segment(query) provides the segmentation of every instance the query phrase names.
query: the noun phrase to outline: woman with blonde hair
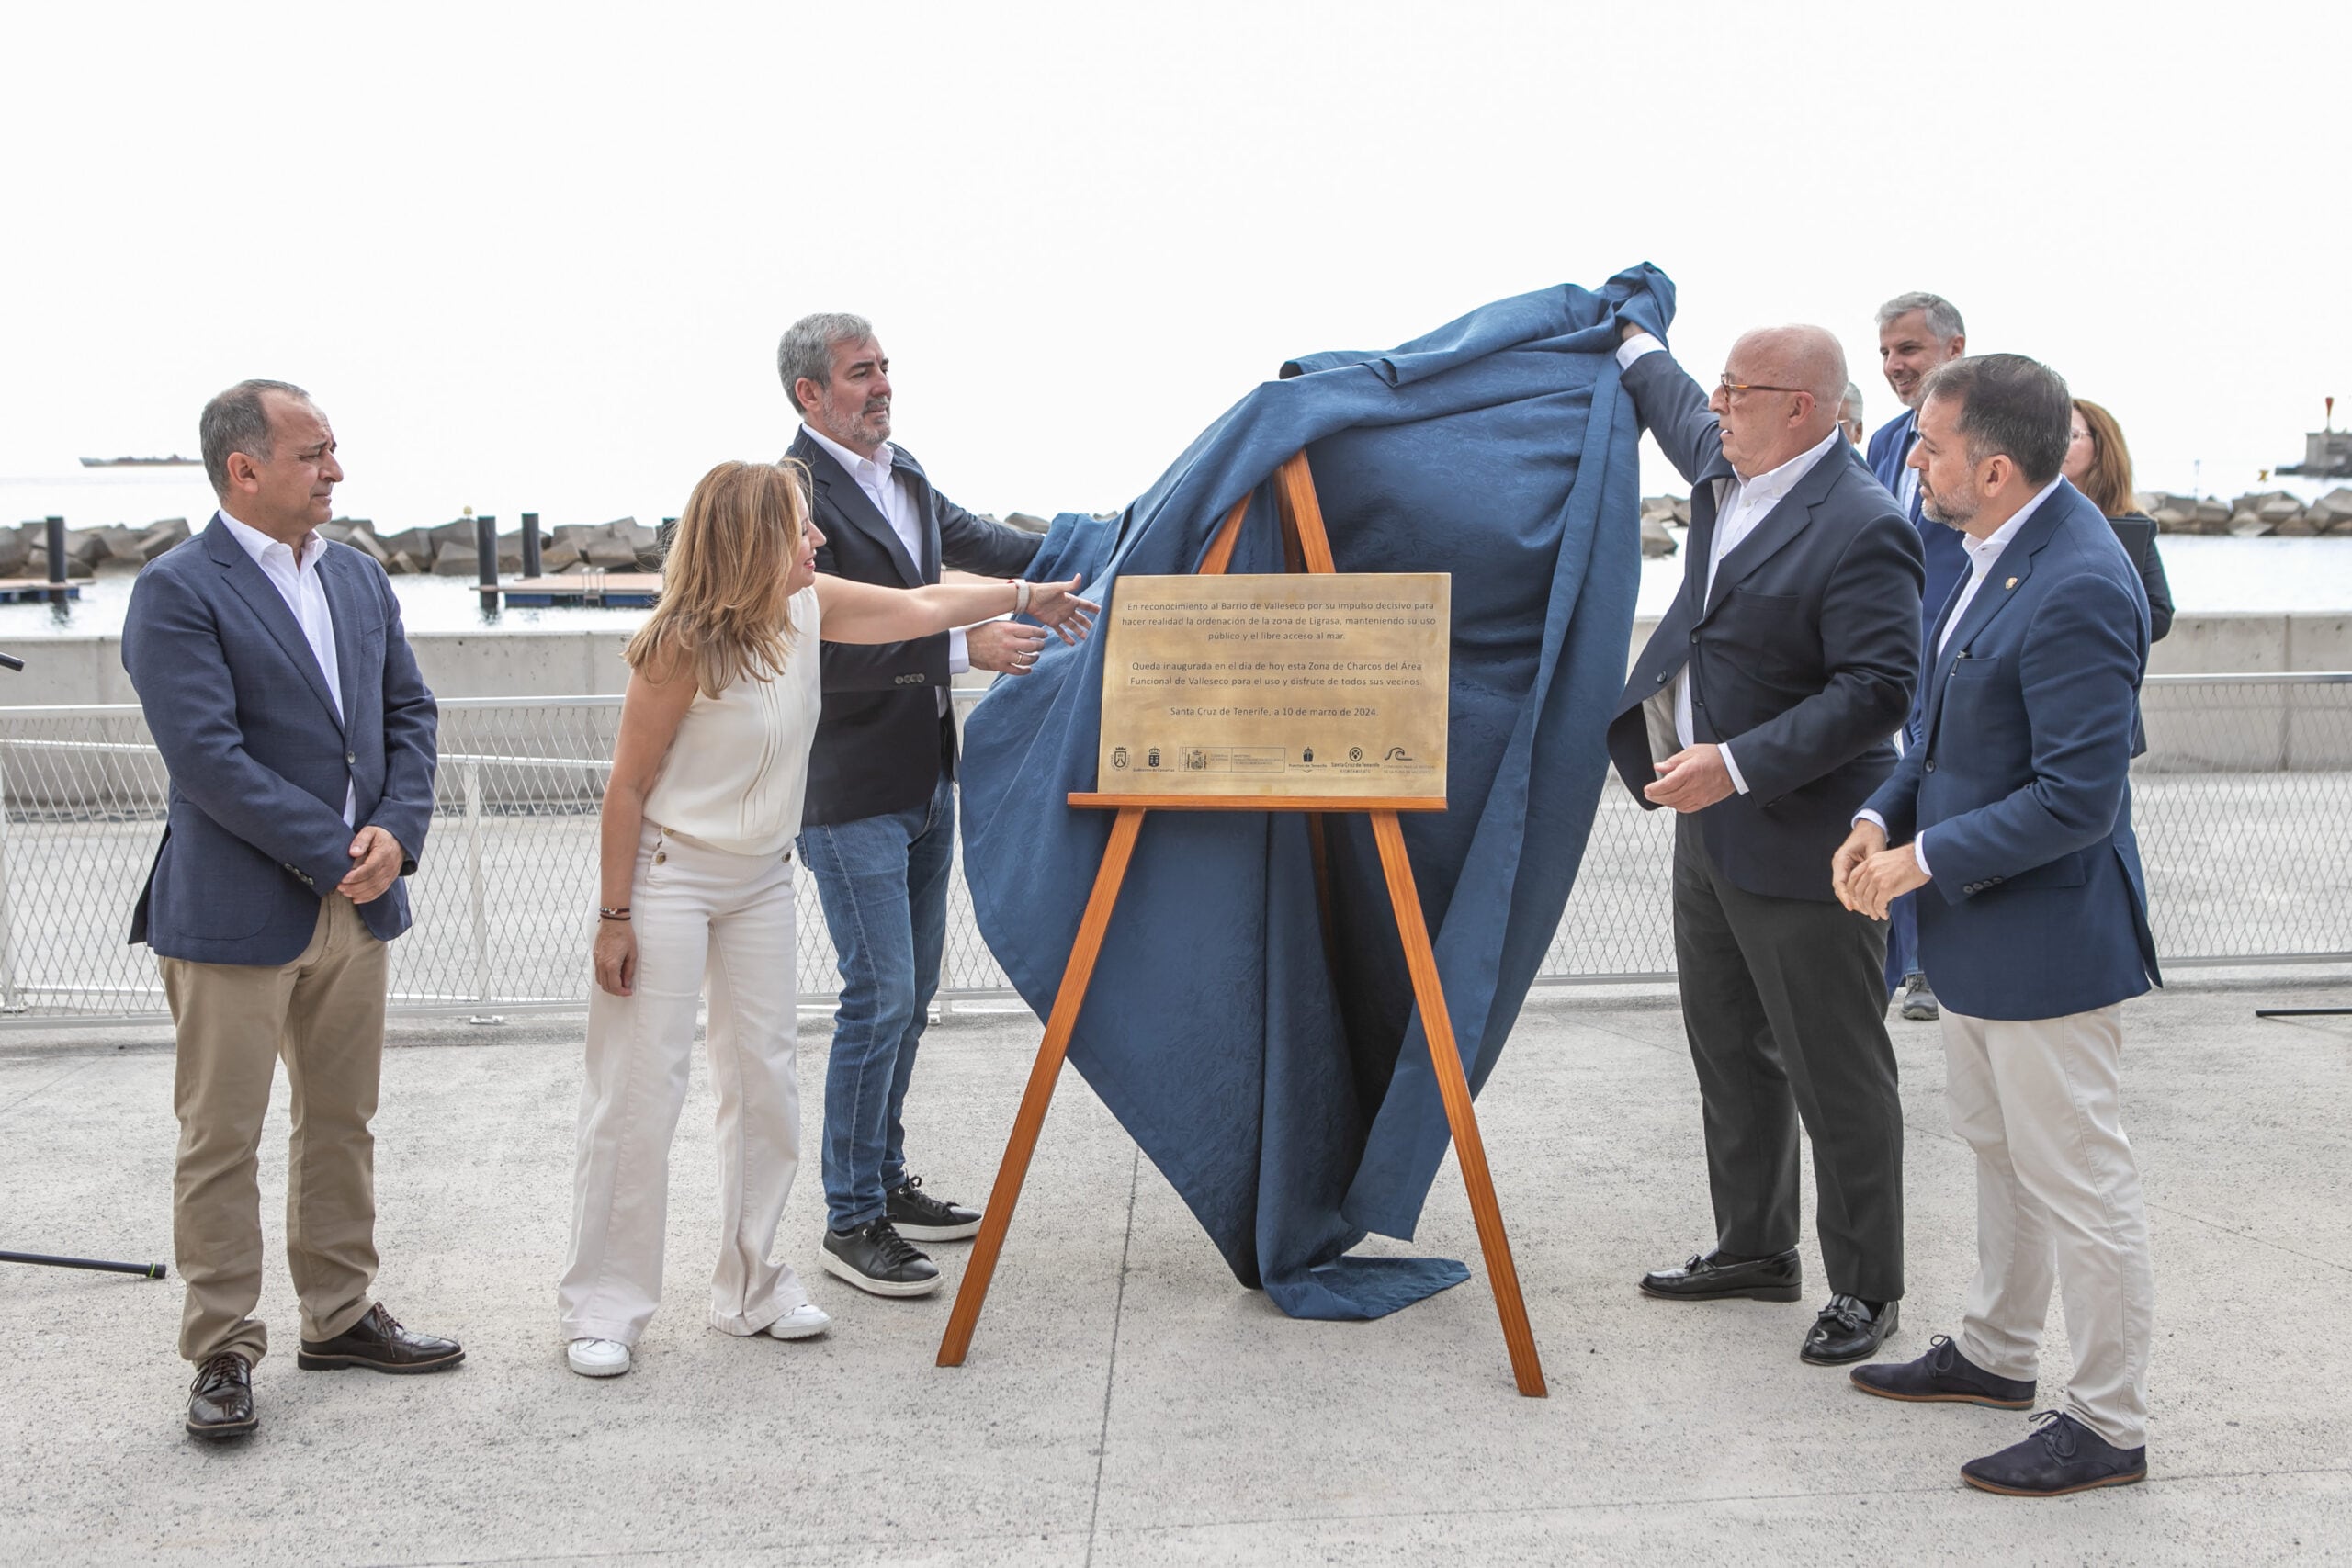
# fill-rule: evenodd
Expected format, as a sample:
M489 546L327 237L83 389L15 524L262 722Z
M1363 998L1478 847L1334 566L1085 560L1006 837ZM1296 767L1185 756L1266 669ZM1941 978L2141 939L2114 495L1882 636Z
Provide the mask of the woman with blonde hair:
M2062 475L2104 513L2140 573L2149 604L2151 642L2165 637L2174 615L2168 583L2156 545L2157 524L2137 507L2131 457L2118 421L2099 404L2077 398L2074 402L2070 445L2062 464Z
M676 525L658 607L624 653L631 670L601 818L601 886L570 1246L558 1297L571 1369L592 1378L623 1373L661 1296L670 1146L685 1093L697 1007L708 988L707 1046L718 1099L722 1242L712 1281L711 1325L737 1337L809 1337L830 1325L788 1264L768 1258L798 1163L796 921L792 860L820 698L818 641L890 643L1022 612L1079 641L1097 607L1076 595L1078 578L1060 582L952 582L899 591L816 574L813 558L824 539L809 519L799 466L727 462L704 476Z

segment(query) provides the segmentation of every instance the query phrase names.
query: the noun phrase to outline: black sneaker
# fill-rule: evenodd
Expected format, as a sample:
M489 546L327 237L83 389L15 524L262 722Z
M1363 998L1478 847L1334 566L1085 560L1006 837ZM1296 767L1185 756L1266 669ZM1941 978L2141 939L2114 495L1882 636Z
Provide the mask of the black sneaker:
M968 1238L978 1233L983 1218L980 1213L922 1192L922 1177L910 1177L887 1195L886 1219L903 1235L916 1240L943 1241Z
M925 1255L904 1239L886 1216L848 1231L827 1230L821 1248L821 1265L829 1272L860 1289L879 1296L906 1297L925 1294L936 1290L942 1280L938 1269Z

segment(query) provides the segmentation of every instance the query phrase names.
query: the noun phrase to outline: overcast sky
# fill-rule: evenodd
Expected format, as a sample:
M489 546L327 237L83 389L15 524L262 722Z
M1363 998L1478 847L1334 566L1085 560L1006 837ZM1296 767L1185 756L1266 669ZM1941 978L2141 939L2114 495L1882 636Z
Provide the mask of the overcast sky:
M1965 310L1973 347L2042 356L2122 419L2148 486L2251 489L2258 468L2297 458L2331 391L2352 417L2352 234L2346 194L2352 6L2330 5L1387 5L530 6L11 6L0 30L6 243L0 247L0 477L66 472L77 456L195 449L195 413L211 391L249 374L303 382L335 423L348 472L342 509L397 526L476 510L569 521L673 513L710 462L780 453L794 423L772 367L779 330L816 308L868 314L894 361L899 437L949 494L980 510L1113 509L1143 490L1204 423L1295 353L1386 346L1500 296L1656 262L1680 288L1676 350L1704 376L1743 326L1804 319L1840 333L1876 426L1895 409L1877 369L1873 306L1908 288L1942 291Z

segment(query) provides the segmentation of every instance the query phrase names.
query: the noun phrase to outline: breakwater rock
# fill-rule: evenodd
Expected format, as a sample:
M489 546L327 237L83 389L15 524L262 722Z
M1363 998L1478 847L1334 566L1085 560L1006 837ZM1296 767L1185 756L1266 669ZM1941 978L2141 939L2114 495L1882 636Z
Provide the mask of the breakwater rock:
M2162 532L2239 536L2310 536L2339 533L2352 535L2352 487L2339 486L2312 502L2282 491L2245 493L2230 502L2158 492L2138 496L2141 509L2155 519Z

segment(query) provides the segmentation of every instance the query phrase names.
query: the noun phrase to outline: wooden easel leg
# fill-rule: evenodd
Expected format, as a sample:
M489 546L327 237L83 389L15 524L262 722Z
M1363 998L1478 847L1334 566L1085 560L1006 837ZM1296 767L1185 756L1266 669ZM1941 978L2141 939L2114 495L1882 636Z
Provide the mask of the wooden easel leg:
M1144 807L1129 807L1119 809L1045 1033L936 1359L936 1365L952 1368L964 1362L1057 1083L1145 814Z
M1526 1397L1544 1397L1547 1391L1478 1128L1396 811L1370 813L1433 1065L1470 1202L1518 1389Z

